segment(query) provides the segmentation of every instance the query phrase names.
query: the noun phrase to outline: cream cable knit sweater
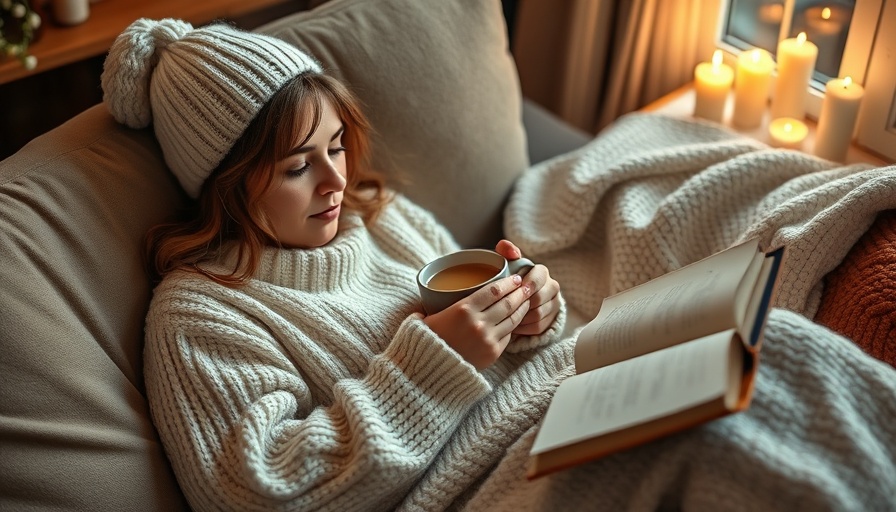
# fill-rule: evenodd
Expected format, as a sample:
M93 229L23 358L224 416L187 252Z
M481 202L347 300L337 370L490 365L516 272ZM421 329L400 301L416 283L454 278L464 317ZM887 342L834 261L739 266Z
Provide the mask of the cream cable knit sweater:
M504 447L538 419L524 399L532 388L543 404L542 383L552 381L565 369L566 347L549 350L547 357L533 359L525 350L556 339L566 316L564 312L544 336L517 339L498 363L482 374L464 361L422 322L414 276L426 261L458 248L430 215L399 196L369 231L356 216L348 216L335 242L316 250L268 250L256 279L242 289L229 289L186 271L169 276L156 288L147 321L145 372L152 413L179 481L193 507L200 509L265 510L283 509L380 510L395 507L434 463L439 476L429 493L456 495L498 460Z

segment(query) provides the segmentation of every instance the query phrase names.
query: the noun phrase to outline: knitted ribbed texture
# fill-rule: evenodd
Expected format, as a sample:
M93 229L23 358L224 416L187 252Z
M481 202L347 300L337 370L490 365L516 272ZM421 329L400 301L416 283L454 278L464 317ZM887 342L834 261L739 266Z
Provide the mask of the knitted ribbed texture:
M584 148L534 167L518 180L505 213L505 234L525 252L547 264L559 282L570 305L589 317L596 315L602 298L686 265L747 238L758 237L763 247L789 247L776 305L813 317L819 305L823 277L836 267L880 211L896 207L896 173L893 168L870 169L867 165L841 166L795 151L771 149L759 142L711 124L636 112L624 117Z
M896 209L881 214L869 229L855 245L840 265L825 278L825 288L815 320L853 340L868 353L896 367Z
M145 372L152 413L179 482L195 509L264 510L330 508L334 510L387 509L395 506L430 468L443 450L458 455L438 483L455 490L465 488L499 459L504 448L540 417L538 410L524 414L526 422L507 421L534 407L517 404L520 390L543 386L563 370L568 357L557 356L533 361L524 353L509 355L487 372L479 373L424 325L414 275L425 262L457 248L445 230L439 228L433 217L399 196L369 231L354 214L344 217L340 234L330 245L314 250L266 250L256 279L239 290L219 286L195 274L177 273L169 276L156 288L147 321ZM565 313L549 333L537 338L543 343L557 339ZM482 462L475 468L464 462L470 457ZM495 398L484 405L479 402L491 392ZM544 390L536 404L547 403ZM527 347L540 345L522 338Z
M224 24L215 24L195 29L188 22L172 19L159 20L141 19L134 22L116 38L105 61L101 80L105 103L115 119L133 128L143 128L152 123L167 163L190 197L197 197L202 184L217 166L268 99L290 79L304 72L321 72L321 67L312 58L284 41L268 36L242 31Z

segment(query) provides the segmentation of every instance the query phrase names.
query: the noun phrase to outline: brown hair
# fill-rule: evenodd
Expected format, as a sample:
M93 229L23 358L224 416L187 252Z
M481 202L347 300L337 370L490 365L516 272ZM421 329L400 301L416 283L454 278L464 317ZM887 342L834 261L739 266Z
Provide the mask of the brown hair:
M246 282L257 270L264 247L268 245L280 246L268 219L261 210L261 198L274 182L274 168L301 136L301 146L308 141L321 122L322 103L328 99L344 124L342 143L346 149L347 183L343 200L344 208L359 212L366 221L373 221L389 200L382 175L371 169L369 159L370 125L360 109L358 100L341 82L328 76L315 73L303 73L291 80L273 96L252 121L219 166L204 183L197 201L190 209L185 220L165 223L154 227L147 234L147 255L150 274L156 281L173 271L181 268L203 274L225 286L238 286ZM200 263L211 260L218 256L223 243L237 241L237 265L228 273L218 274L201 267Z

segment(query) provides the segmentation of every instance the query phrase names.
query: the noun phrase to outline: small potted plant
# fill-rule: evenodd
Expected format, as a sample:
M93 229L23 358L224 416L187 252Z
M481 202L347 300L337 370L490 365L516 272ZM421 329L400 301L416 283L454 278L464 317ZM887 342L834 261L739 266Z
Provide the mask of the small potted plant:
M11 58L17 58L27 70L35 69L38 58L28 53L28 46L37 39L42 20L40 15L32 7L28 0L0 0L0 59Z

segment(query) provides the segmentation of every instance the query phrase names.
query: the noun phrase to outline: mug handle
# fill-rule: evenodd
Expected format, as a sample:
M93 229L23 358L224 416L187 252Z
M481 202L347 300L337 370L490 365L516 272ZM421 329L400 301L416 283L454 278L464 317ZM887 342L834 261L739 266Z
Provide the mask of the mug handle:
M518 274L522 276L526 275L531 268L536 264L527 258L519 258L514 260L508 260L508 267L510 274Z

